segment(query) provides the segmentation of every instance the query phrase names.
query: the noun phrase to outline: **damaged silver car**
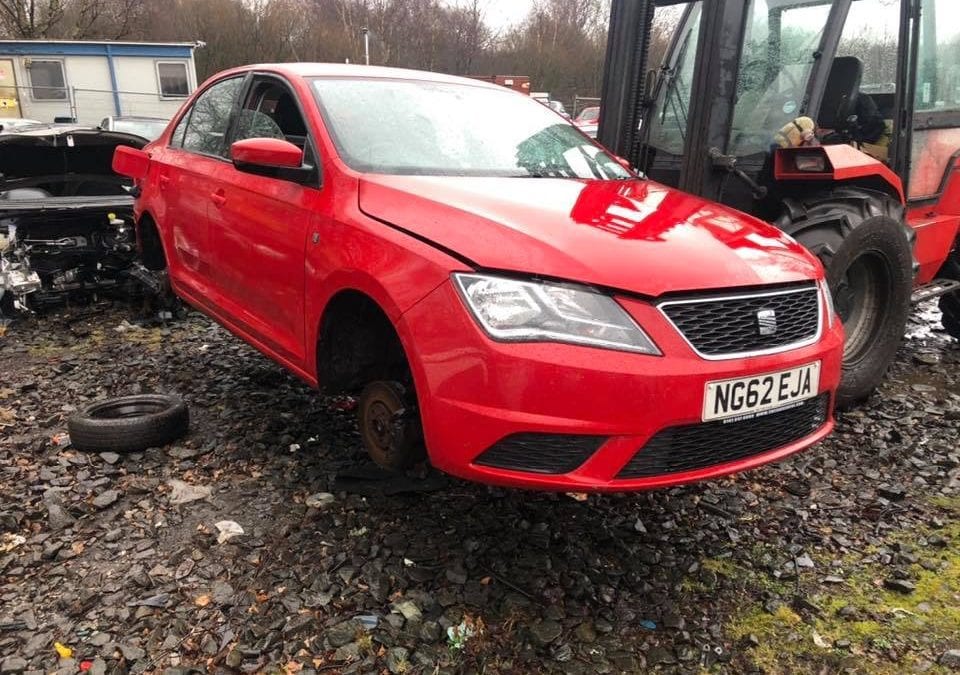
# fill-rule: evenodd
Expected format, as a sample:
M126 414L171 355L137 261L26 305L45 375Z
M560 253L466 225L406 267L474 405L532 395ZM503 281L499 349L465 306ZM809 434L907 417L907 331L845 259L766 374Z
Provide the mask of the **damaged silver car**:
M59 304L77 295L93 296L113 292L129 292L136 284L136 247L133 226L133 185L129 180L114 173L111 164L115 147L123 145L141 149L148 142L139 136L69 125L36 126L0 135L0 314L18 309L36 311L50 304Z

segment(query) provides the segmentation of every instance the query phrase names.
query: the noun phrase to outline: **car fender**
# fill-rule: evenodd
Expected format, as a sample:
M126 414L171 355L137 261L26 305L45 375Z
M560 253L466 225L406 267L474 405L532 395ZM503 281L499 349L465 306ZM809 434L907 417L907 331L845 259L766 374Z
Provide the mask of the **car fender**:
M308 331L307 344L318 345L325 315L332 299L343 292L351 291L358 292L370 298L385 314L396 331L412 368L415 372L420 370L417 356L412 337L401 319L402 315L416 303L405 307L400 305L392 293L377 279L364 271L353 269L335 271L319 283L315 283L308 292L309 303L316 308L312 313L315 318L307 322ZM317 349L307 349L308 359L307 370L317 376ZM429 295L439 286L448 281L445 277L424 290L421 299Z

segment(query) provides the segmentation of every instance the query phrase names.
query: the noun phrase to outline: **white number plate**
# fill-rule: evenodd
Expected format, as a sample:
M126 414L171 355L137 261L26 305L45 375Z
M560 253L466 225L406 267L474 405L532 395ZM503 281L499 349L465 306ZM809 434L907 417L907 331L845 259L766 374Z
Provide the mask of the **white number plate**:
M710 382L706 386L702 420L732 420L752 417L795 404L814 397L819 393L820 361L792 369L749 377Z

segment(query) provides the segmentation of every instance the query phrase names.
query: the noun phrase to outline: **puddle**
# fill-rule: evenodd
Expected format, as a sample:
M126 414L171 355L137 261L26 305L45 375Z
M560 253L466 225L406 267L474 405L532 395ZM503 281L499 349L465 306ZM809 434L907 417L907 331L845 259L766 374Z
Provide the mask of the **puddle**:
M919 339L933 339L939 341L943 341L949 338L941 329L941 316L936 299L919 304L913 311L907 325L906 338L910 340Z

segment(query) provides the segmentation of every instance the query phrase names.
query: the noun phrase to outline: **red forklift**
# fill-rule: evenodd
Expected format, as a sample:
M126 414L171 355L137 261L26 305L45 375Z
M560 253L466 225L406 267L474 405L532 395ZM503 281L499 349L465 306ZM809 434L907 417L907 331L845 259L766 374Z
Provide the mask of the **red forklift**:
M876 388L902 340L912 303L939 297L945 331L960 340L960 252L957 247L960 203L960 2L947 0L613 0L597 138L651 179L735 208L777 225L821 258L846 335L843 378L837 404L845 407L865 399ZM647 64L650 42L669 39L663 62ZM667 35L658 34L668 22L676 27Z

